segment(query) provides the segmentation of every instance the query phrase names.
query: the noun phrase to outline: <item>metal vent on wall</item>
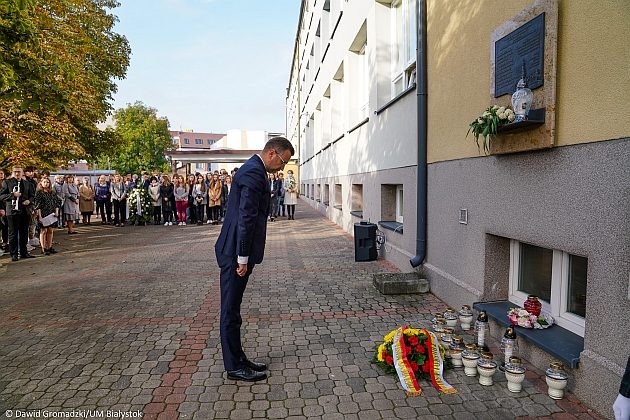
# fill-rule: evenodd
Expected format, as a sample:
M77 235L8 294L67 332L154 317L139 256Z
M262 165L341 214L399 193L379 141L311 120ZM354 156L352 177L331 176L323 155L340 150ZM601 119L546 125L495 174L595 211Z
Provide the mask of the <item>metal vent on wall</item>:
M468 210L466 209L460 209L459 212L459 223L467 225L468 223Z

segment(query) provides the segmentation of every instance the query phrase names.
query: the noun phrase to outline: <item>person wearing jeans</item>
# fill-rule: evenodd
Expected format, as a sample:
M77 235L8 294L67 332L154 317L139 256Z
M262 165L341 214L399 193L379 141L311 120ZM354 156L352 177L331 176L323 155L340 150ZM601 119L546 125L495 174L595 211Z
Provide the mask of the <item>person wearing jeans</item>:
M106 180L105 175L100 175L97 183L94 188L95 192L95 198L97 207L101 216L101 224L107 224L111 223L111 202L109 202L111 198L110 187Z

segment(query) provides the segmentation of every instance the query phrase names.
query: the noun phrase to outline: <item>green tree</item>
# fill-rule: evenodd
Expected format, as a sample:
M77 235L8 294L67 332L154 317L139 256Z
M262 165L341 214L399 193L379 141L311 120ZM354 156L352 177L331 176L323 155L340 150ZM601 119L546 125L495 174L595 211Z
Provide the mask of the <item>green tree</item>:
M0 166L7 166L13 163L32 164L45 168L62 165L73 159L87 159L91 161L116 145L117 138L97 129L96 124L104 120L112 108L110 102L117 88L114 80L124 78L129 63L130 47L125 37L112 31L118 18L109 12L120 4L115 0L1 0L0 5Z
M160 171L168 170L168 162L165 157L165 151L171 147L171 142L168 119L164 117L158 117L156 109L149 107L138 101L114 112L115 125L115 135L122 140L122 146L106 156L110 156L111 168L123 174L138 173L143 169L148 170L156 169Z

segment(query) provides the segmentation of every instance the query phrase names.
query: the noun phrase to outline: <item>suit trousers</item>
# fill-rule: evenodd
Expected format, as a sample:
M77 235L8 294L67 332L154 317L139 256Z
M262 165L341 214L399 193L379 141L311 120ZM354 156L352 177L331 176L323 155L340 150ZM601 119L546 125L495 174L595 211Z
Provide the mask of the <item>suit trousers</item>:
M31 215L23 211L22 213L7 216L8 224L8 236L10 248L10 252L12 256L18 256L18 250L20 255L23 256L28 253L26 248L28 240L29 228L31 219Z
M226 371L232 371L244 368L243 361L246 357L242 348L241 337L241 331L242 319L240 311L243 295L254 266L253 264L248 264L248 270L245 276L241 277L237 275L236 270L238 265L236 257L232 257L218 254L217 259L221 270L220 277L221 303L220 322L220 335L224 366Z

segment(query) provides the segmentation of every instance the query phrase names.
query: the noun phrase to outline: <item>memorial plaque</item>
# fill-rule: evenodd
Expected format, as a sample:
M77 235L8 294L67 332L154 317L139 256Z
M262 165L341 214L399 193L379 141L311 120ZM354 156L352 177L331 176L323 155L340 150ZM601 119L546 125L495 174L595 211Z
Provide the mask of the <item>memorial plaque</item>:
M532 90L544 85L544 47L545 13L541 14L495 42L495 89L494 96L499 97L506 94L512 94L516 89L516 84L521 77L524 63L528 86Z

